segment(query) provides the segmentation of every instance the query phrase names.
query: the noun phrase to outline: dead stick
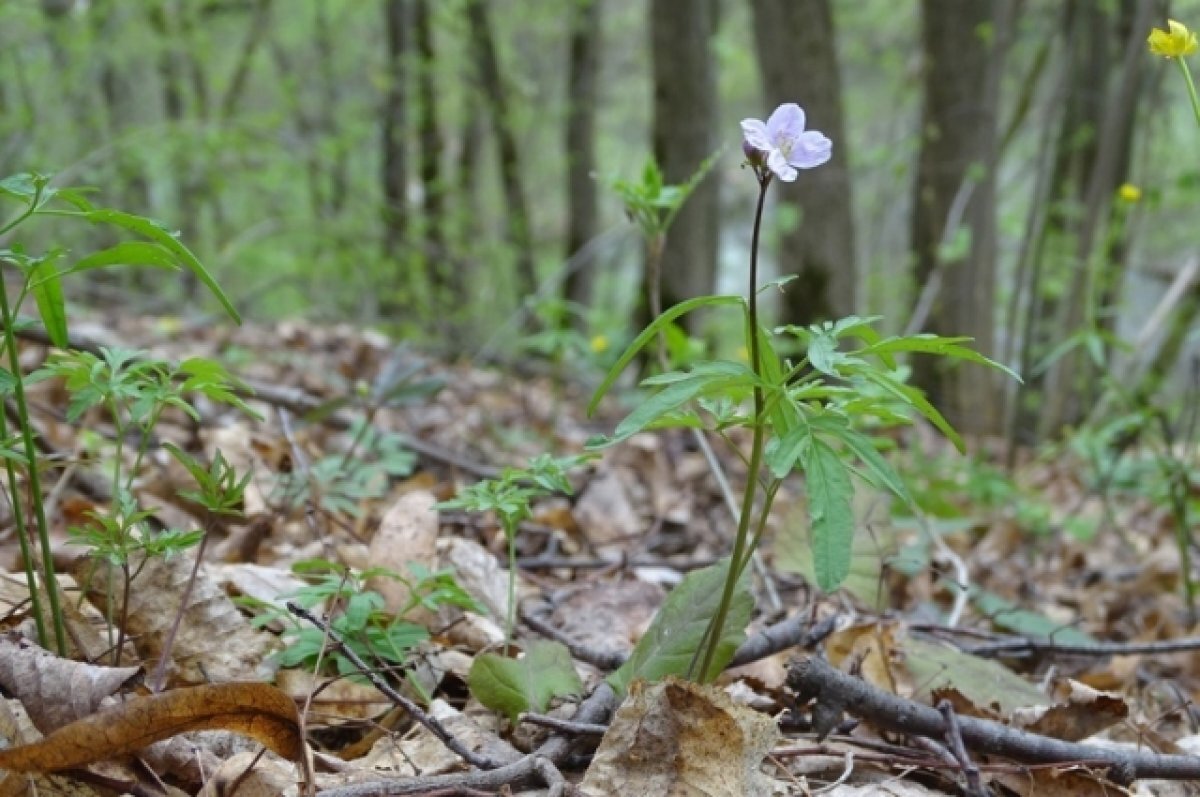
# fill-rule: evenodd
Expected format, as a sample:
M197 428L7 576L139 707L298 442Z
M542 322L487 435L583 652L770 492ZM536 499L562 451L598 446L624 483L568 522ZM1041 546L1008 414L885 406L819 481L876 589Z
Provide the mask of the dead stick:
M1064 741L1022 731L997 723L970 717L959 717L963 743L975 752L1002 756L1029 763L1068 763L1089 762L1109 767L1109 777L1122 784L1143 778L1157 778L1178 780L1200 779L1200 757L1120 750ZM837 670L819 658L809 657L795 662L789 669L788 684L802 700L817 699L813 723L820 717L823 725L816 730L823 735L836 726L843 712L867 719L877 726L895 732L945 739L947 725L941 714L931 707L890 694Z

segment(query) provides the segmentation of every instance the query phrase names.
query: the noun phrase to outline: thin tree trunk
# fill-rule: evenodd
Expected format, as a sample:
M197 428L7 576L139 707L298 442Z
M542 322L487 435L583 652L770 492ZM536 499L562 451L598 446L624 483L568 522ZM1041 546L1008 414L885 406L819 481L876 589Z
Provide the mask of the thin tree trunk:
M595 125L601 38L600 0L576 0L572 7L567 89L567 112L565 141L567 160L567 226L565 260L570 264L564 284L565 299L587 306L592 304L595 272L590 262L573 263L572 259L598 232L597 192L593 175L596 168ZM575 323L583 321L575 316Z
M519 300L532 296L537 287L531 223L517 138L510 113L509 99L502 75L486 0L466 0L464 10L469 24L471 48L475 58L476 76L481 84L498 144L500 177L506 204L505 213L509 243L513 246L516 260L516 282Z
M1113 222L1111 198L1117 187L1126 180L1131 156L1137 101L1146 73L1144 30L1149 30L1155 0L1138 0L1117 19L1115 38L1124 45L1115 92L1106 101L1098 130L1096 155L1087 176L1083 221L1078 228L1073 272L1057 324L1058 338L1063 339L1082 330L1088 317L1098 312L1105 282L1121 278L1119 263L1107 261L1118 250L1102 244L1101 237ZM1061 358L1048 373L1041 425L1042 435L1050 434L1082 417L1087 411L1096 391L1095 372L1081 351L1073 351Z
M407 0L384 0L384 17L387 45L387 86L382 110L381 173L381 185L384 202L384 223L383 250L385 257L395 260L400 256L400 248L407 236L408 215L406 207L405 196L408 179L408 164L405 143L406 111L406 76L407 22L406 18Z
M653 151L667 184L679 184L688 181L714 150L717 112L716 69L711 46L716 17L712 2L693 2L686 13L680 13L679 4L673 0L651 0L650 20L654 94ZM718 182L710 177L703 180L694 190L670 229L661 263L660 285L663 310L694 296L706 294L714 290L719 239ZM699 329L699 318L693 314L684 319L691 331Z
M450 260L445 242L444 223L444 198L445 188L442 164L443 142L437 119L437 93L434 70L436 56L429 0L416 0L414 26L418 61L416 73L417 81L417 126L420 145L418 169L422 186L422 229L423 237L422 254L438 306L446 308L462 306L461 287L455 277L457 272Z
M845 128L842 111L840 73L835 46L834 24L829 0L753 0L754 32L765 105L763 116L784 102L798 102L806 112L808 127L822 131L834 142L832 162L818 169L803 173L795 184L781 186L779 203L796 207L801 222L783 235L779 257L779 274L799 277L787 286L784 298L784 321L801 325L854 312L857 292L853 219Z

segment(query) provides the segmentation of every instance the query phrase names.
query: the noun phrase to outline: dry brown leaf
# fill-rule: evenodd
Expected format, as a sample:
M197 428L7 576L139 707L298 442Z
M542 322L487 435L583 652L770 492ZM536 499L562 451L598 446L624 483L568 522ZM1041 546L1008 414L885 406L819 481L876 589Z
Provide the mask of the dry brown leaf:
M574 508L574 516L587 541L601 554L623 548L626 541L641 530L643 524L622 478L616 470L605 468L598 471L583 490Z
M92 797L97 793L90 786L78 784L63 776L32 773L5 773L0 770L0 797L22 797L29 795L72 795L78 797ZM36 740L40 736L17 700L0 700L0 740L8 745L23 744Z
M268 654L279 645L277 638L267 632L254 629L204 567L200 567L170 656L175 667L172 683L230 682L263 676L258 670ZM126 617L125 632L135 639L138 651L147 663L158 658L176 616L192 570L194 551L165 559L160 557L131 565L131 570L138 574L129 593L130 603L127 614L117 605L112 613L114 617ZM85 585L88 599L102 611L109 595L120 597L124 593L122 573L119 569L100 561L89 559L81 562L75 578Z
M665 597L665 591L659 585L639 580L625 580L596 582L569 589L569 594L555 606L552 616L552 623L571 639L598 651L630 653L636 643L644 634Z
M624 704L618 709L579 790L588 795L685 795L702 794L708 797L765 797L772 792L772 780L761 772L762 761L780 736L774 721L766 715L734 704L722 690L674 679L655 684L634 683Z
M108 668L60 658L30 643L0 637L0 686L21 702L37 729L43 733L49 733L75 720L94 714L103 701L140 672L138 667Z
M439 529L438 514L434 507L438 500L426 490L402 495L385 513L376 532L369 543L368 559L372 567L386 568L406 578L411 575L409 564L417 564L431 571L436 568L437 546ZM412 594L408 585L393 578L379 576L368 580L368 587L383 596L386 610L397 615L408 608ZM431 618L426 610L409 611L408 619L426 624Z
M1012 716L1013 724L1031 732L1069 741L1078 741L1089 737L1126 719L1130 715L1129 706L1122 697L1098 691L1078 681L1064 679L1055 684L1051 694L1056 704L1048 707L1038 706L1015 710Z
M294 760L304 751L297 710L291 698L275 687L262 683L227 683L181 689L131 700L65 726L34 743L0 751L0 768L21 772L57 772L81 767L99 761L131 754L151 744L187 731L218 728L250 736L281 756Z

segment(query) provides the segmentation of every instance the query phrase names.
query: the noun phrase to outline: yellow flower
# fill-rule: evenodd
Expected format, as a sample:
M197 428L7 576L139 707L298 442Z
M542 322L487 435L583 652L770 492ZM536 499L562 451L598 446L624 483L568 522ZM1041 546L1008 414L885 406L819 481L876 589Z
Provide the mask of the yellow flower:
M1168 31L1157 28L1153 29L1147 40L1152 53L1168 58L1176 58L1191 54L1198 49L1197 35L1189 30L1185 25L1174 20L1168 20Z
M1142 196L1142 190L1137 186L1130 183L1124 183L1119 187L1117 192L1120 199L1127 203L1133 204L1139 201Z
M590 344L591 351L596 354L601 354L609 348L609 340L605 335L601 334L591 337Z

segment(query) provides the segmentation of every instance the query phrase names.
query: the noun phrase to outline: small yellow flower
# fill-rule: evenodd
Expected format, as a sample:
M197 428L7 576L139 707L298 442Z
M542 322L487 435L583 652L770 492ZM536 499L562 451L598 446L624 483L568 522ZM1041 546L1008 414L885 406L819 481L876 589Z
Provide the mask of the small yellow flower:
M1142 190L1137 186L1130 183L1124 183L1119 187L1117 192L1120 199L1125 202L1131 204L1138 202L1142 196Z
M1168 20L1168 31L1157 28L1153 29L1147 40L1150 50L1154 54L1169 58L1176 58L1188 55L1196 51L1198 47L1197 35L1189 30L1185 25L1174 20Z
M591 338L590 343L591 351L596 354L600 354L606 351L609 347L609 341L606 335L600 334Z

